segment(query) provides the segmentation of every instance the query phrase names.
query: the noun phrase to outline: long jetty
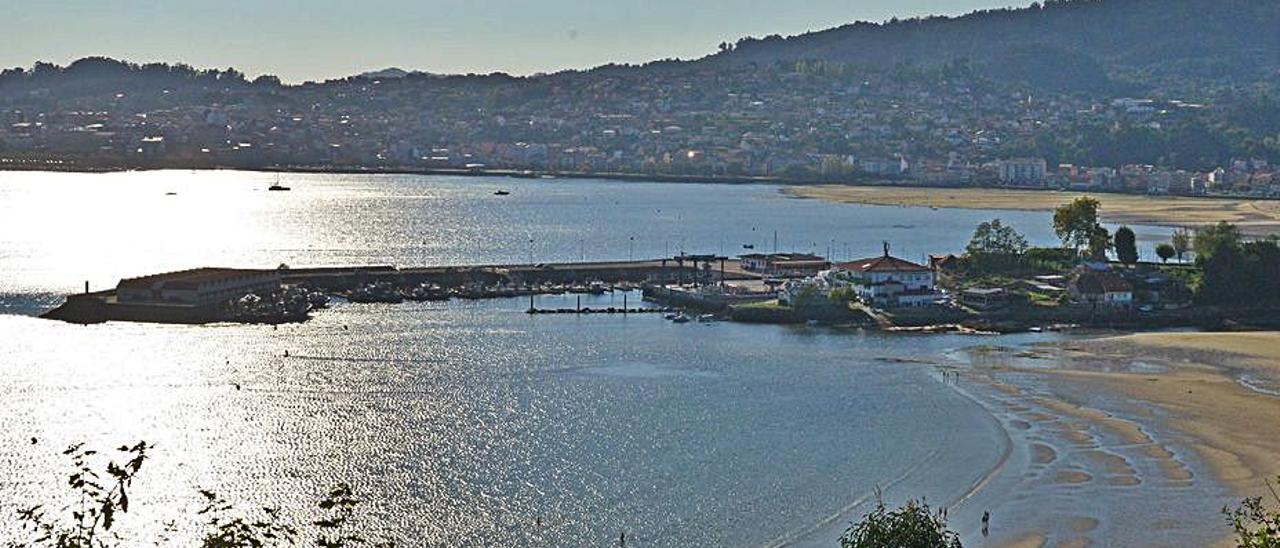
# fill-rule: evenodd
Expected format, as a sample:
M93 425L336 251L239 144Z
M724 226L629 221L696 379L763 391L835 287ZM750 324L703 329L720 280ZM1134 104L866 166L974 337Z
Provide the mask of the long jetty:
M567 284L597 281L609 283L657 281L668 282L694 281L699 276L728 280L758 279L760 275L743 270L737 260L725 260L723 272L718 264L713 265L709 273L699 268L693 260L680 261L674 258L633 261L445 266L399 268L392 266L328 267L287 269L281 271L282 281L287 284L303 284L327 290L346 290L365 284L386 282L398 285L434 284L443 287L462 287L473 284L490 285L509 283L524 285L548 283Z
M724 281L760 278L758 274L744 271L738 261L708 256L684 256L667 259L628 261L561 263L465 265L399 268L389 265L289 268L277 269L282 287L305 287L312 291L335 295L349 295L358 289L374 286L391 288L394 295L401 295L403 290L419 287L437 287L464 298L510 297L548 293L544 287L565 287L598 282L609 286ZM109 290L68 295L64 303L41 317L77 323L99 323L107 321L125 321L197 324L237 320L227 315L224 304L197 306L175 302L122 300L116 288ZM536 309L534 313L553 313ZM290 321L297 318L289 317L280 321Z

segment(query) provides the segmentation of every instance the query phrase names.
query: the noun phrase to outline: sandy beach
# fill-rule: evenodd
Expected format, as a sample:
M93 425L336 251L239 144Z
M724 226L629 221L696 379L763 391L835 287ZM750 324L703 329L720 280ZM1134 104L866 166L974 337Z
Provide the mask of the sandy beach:
M1048 483L1085 488L1101 482L1113 489L1147 489L1143 498L1158 497L1161 488L1207 489L1195 471L1204 470L1212 481L1224 487L1232 499L1266 494L1264 479L1280 475L1280 381L1280 332L1238 333L1208 333L1170 332L1125 335L1019 348L983 348L976 351L979 366L1000 396L996 401L1017 413L1013 428L1039 428L1048 433L1049 445L1033 444L1030 451L1033 467L1067 460L1067 467L1045 475ZM1060 545L1087 540L1090 535L1057 524L1057 530L1030 530L1001 545L1018 547ZM1195 518L1213 520L1211 504L1194 510ZM1219 546L1230 546L1224 530ZM1091 517L1107 521L1107 511Z
M1123 371L1098 375L1109 388L1129 397L1150 402L1168 411L1174 428L1187 434L1196 441L1194 448L1210 466L1221 481L1241 496L1262 495L1265 491L1264 478L1275 478L1280 472L1280 397L1248 382L1249 378L1268 380L1280 379L1280 332L1259 333L1146 333L1099 340L1083 344L1079 351L1112 359L1139 359L1170 364L1168 372L1156 375Z
M1072 192L966 188L961 189L831 185L787 186L783 192L796 197L818 199L835 202L895 206L1037 211L1048 211L1086 193ZM1225 221L1234 223L1250 234L1268 234L1280 231L1280 201L1173 197L1155 197L1121 194L1088 194L1102 201L1102 218L1107 222L1165 226L1199 225Z

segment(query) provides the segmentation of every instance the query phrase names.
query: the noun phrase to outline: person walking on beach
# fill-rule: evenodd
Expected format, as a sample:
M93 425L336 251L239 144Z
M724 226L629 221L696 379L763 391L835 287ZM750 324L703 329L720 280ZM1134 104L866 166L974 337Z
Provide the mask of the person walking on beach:
M625 531L624 531L620 533L619 542L619 546L623 548L625 548L626 544L626 538Z
M985 538L989 535L989 531L990 511L984 511L982 518L982 534Z

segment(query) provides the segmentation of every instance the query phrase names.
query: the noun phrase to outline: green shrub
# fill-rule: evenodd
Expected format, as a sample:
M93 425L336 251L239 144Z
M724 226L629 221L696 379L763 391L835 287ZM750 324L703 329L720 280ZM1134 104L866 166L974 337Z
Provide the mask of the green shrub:
M910 501L900 508L893 510L888 509L881 500L874 509L859 522L852 525L839 540L841 548L960 548L961 544L957 534L947 529L945 519L941 513L932 513L927 503Z
M1280 548L1280 497L1268 480L1267 486L1277 506L1276 508L1268 508L1263 505L1263 497L1245 498L1240 507L1233 509L1224 508L1223 512L1236 534L1236 545L1240 548Z

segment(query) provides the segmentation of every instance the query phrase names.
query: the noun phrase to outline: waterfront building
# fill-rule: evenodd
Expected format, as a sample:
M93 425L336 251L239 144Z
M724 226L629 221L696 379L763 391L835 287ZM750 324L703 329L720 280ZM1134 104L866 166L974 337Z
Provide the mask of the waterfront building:
M973 309L983 311L997 309L1007 305L1007 292L1002 288L971 288L966 290L962 293L961 300L964 305Z
M1016 158L1018 159L1001 160L998 164L999 175L1000 181L1006 184L1023 185L1039 185L1046 182L1047 172L1047 162L1042 158Z
M942 299L941 293L937 291L934 272L928 267L890 256L887 247L883 256L844 263L836 266L839 270L849 273L855 291L864 302L876 306L889 308L925 306L935 304Z
M812 254L802 253L776 253L772 254L748 254L740 256L741 264L744 270L761 273L773 277L805 277L814 276L827 269L830 265L826 258Z
M273 270L258 270L219 268L199 268L195 269L121 280L117 286L117 300L122 303L153 304L171 304L197 306L215 305L253 293L270 293L279 291L281 284L280 272Z

